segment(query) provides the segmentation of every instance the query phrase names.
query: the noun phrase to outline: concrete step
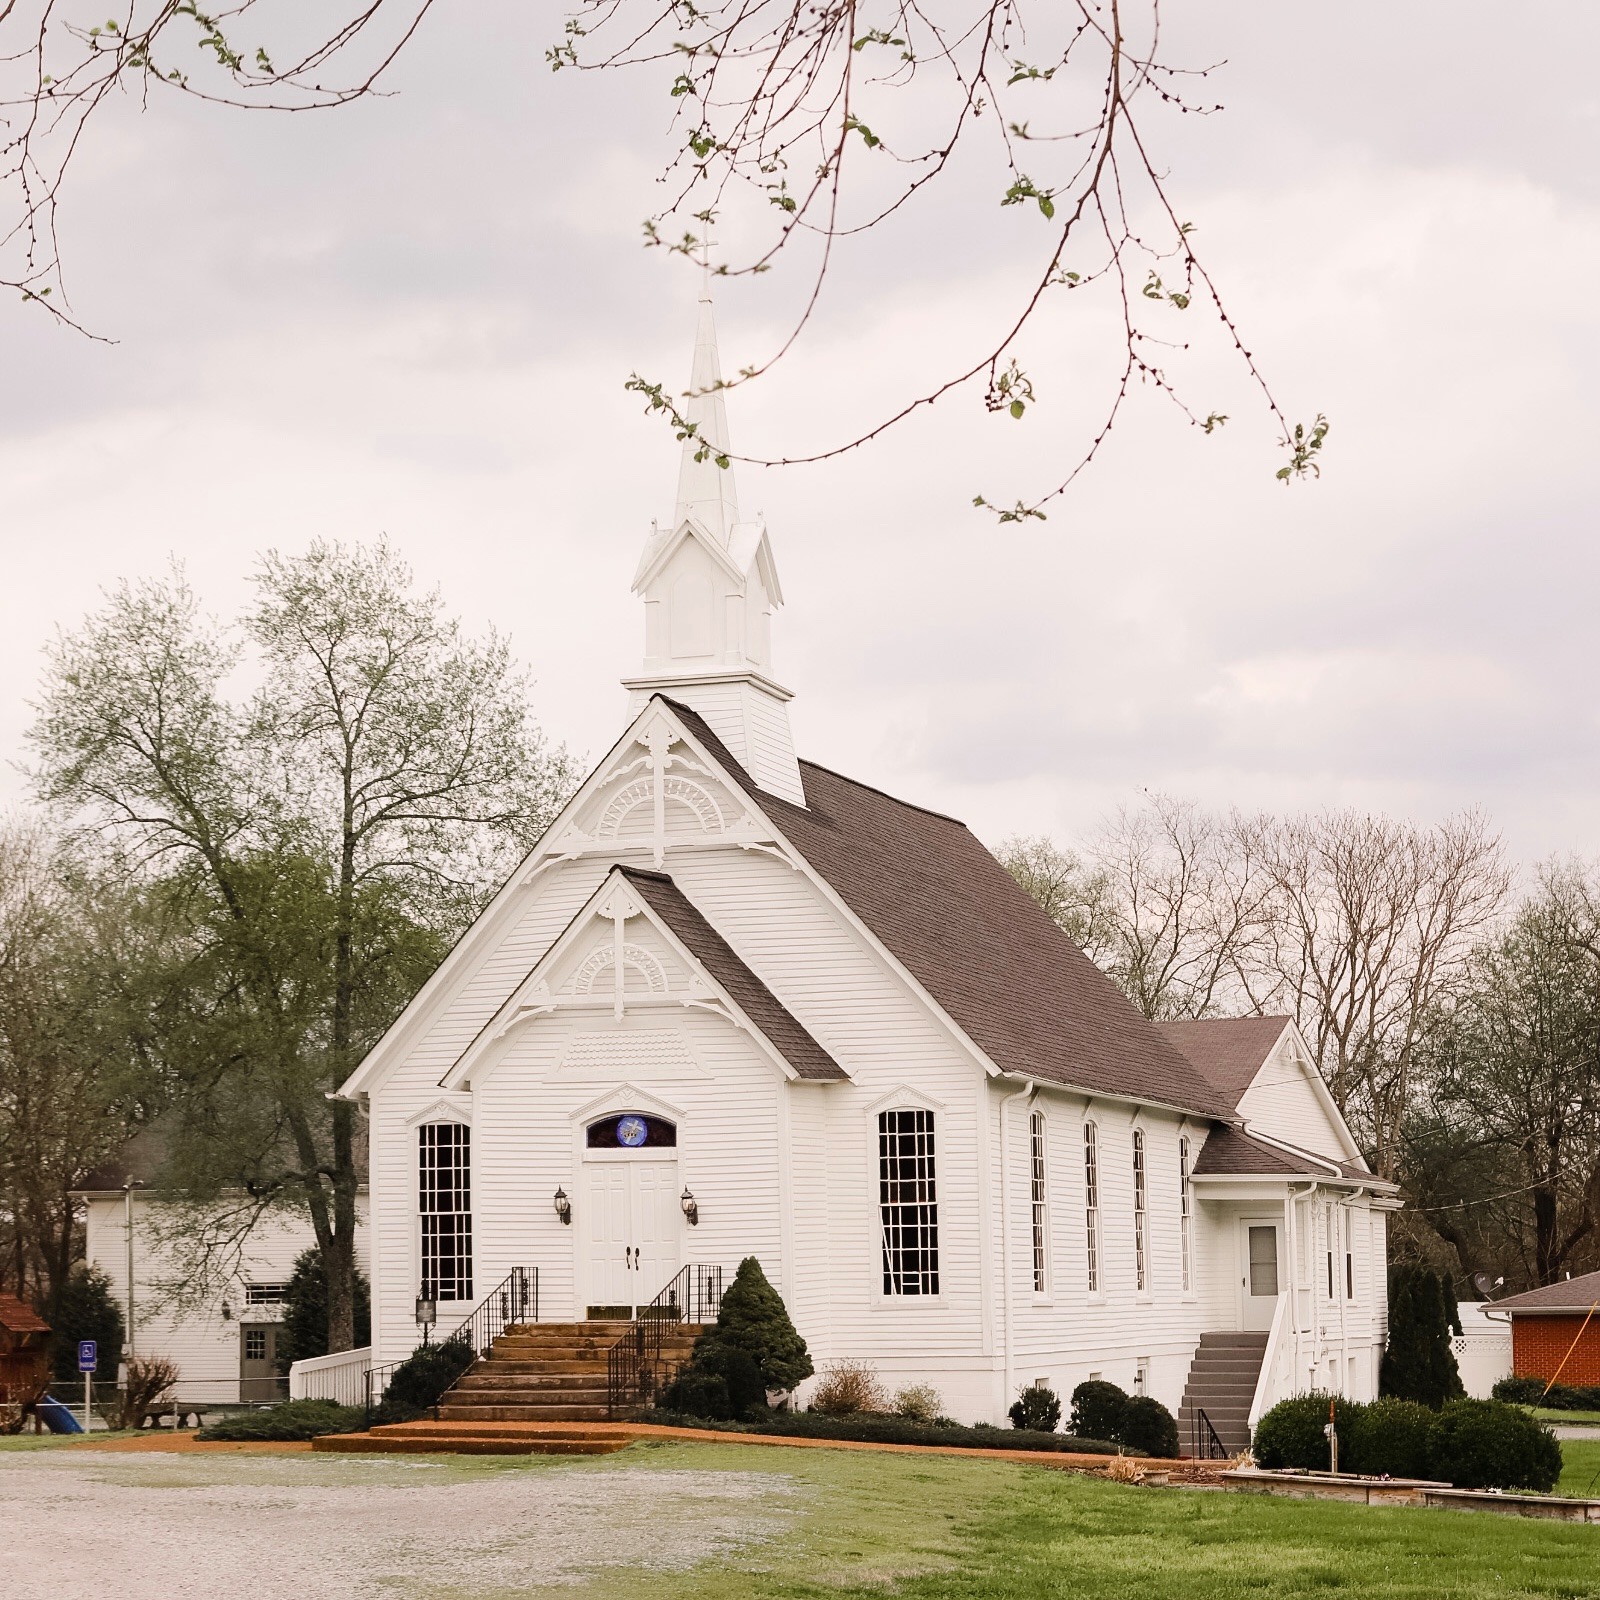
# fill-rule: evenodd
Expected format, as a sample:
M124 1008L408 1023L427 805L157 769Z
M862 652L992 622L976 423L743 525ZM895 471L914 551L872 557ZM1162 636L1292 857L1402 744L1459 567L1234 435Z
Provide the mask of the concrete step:
M427 1436L382 1437L374 1434L329 1435L313 1440L313 1451L325 1453L399 1454L449 1453L453 1454L595 1456L613 1453L625 1448L632 1440L625 1437L598 1437L586 1439L565 1439L534 1436L479 1437L449 1433Z
M446 1422L571 1422L608 1420L609 1413L603 1395L598 1402L589 1404L571 1403L501 1403L490 1405L461 1405L443 1402L439 1409L439 1420Z
M563 1392L606 1387L607 1377L604 1367L594 1364L586 1369L572 1372L529 1375L504 1373L497 1370L471 1372L460 1378L450 1391L454 1396L488 1392L526 1393L535 1392Z

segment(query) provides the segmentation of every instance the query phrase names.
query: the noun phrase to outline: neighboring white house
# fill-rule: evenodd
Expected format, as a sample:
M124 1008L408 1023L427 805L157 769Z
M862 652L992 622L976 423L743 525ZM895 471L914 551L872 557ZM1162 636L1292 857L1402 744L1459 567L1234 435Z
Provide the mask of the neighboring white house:
M124 1354L166 1357L179 1369L177 1400L182 1405L270 1402L288 1395L287 1377L279 1369L277 1340L284 1311L283 1298L296 1258L315 1242L309 1219L272 1214L254 1225L227 1270L201 1293L182 1289L183 1259L168 1242L178 1218L175 1206L145 1191L160 1177L160 1143L146 1136L133 1141L117 1164L91 1177L77 1195L86 1208L86 1261L107 1275L128 1329ZM362 1271L368 1268L365 1231L366 1191L358 1199L357 1261ZM99 1380L112 1381L116 1373L100 1372Z
M539 1316L564 1321L646 1304L688 1263L724 1267L758 1256L820 1364L843 1357L874 1362L887 1383L931 1382L958 1419L1001 1421L1019 1387L1040 1379L1062 1392L1097 1374L1195 1413L1210 1393L1235 1441L1245 1412L1313 1382L1360 1398L1373 1395L1385 1324L1385 1218L1394 1190L1368 1172L1297 1030L1285 1018L1151 1025L1055 926L962 824L797 757L771 651L771 616L783 599L766 527L740 515L732 471L696 459L686 444L673 523L649 536L633 583L645 611L645 650L621 735L542 840L341 1090L369 1112L374 1360L387 1363L412 1350L418 1294L438 1302L441 1333L518 1267L537 1270ZM702 305L690 412L714 453L728 445L709 304ZM1261 1370L1243 1405L1209 1387L1203 1352L1211 1348L1248 1350Z

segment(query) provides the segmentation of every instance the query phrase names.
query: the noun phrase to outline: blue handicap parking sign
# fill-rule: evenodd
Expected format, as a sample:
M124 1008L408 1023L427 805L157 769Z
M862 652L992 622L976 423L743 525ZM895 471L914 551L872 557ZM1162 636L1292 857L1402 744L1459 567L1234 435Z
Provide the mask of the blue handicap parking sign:
M97 1340L83 1340L78 1342L78 1370L82 1373L93 1373L97 1366Z

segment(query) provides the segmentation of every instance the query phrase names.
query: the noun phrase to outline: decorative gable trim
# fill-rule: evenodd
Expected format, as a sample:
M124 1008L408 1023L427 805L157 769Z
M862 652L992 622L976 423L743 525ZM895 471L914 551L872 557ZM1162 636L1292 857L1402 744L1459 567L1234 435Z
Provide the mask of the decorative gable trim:
M573 1111L568 1119L576 1126L585 1125L614 1112L639 1111L659 1116L680 1125L687 1115L683 1109L629 1082L623 1082Z
M946 1104L908 1083L902 1083L863 1107L863 1115L869 1119L874 1119L883 1111L894 1109L923 1109L942 1115L948 1108Z
M407 1119L404 1126L412 1128L431 1123L450 1122L470 1126L472 1122L472 1107L470 1099L464 1101L440 1098Z

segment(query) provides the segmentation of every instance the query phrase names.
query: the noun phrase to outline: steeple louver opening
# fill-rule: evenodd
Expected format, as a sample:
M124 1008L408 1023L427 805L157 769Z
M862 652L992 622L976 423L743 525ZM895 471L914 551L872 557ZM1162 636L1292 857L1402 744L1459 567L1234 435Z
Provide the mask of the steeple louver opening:
M717 464L731 449L712 305L708 285L702 290L689 391L680 408L695 430L684 442L674 520L670 527L653 529L632 584L645 603L645 657L641 674L624 680L633 714L658 691L695 709L762 788L800 805L806 803L786 706L793 693L771 676L771 617L783 600L766 528L760 521L741 521L733 466Z

